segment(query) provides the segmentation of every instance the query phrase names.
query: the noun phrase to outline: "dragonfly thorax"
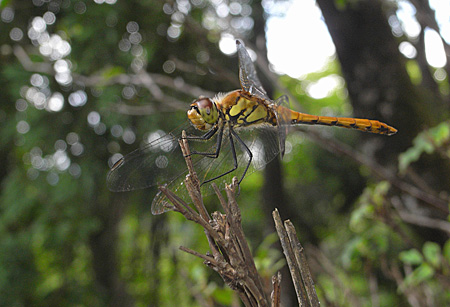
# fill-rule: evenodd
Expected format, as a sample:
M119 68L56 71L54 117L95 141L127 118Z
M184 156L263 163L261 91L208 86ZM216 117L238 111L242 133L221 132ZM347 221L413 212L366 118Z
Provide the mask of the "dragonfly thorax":
M214 124L216 124L219 118L219 112L216 103L209 98L201 97L193 102L190 108L187 113L188 117L190 121L194 127L200 130L208 130L212 128Z

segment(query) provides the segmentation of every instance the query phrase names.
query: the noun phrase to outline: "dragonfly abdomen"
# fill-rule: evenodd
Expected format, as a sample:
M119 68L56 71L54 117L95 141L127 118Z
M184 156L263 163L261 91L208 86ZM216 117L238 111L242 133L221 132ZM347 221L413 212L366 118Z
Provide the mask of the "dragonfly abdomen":
M291 124L303 124L318 125L335 126L347 128L356 129L361 131L380 134L387 135L394 135L397 131L396 129L388 125L377 120L362 119L356 118L333 117L325 116L319 116L313 115L297 112L291 110Z

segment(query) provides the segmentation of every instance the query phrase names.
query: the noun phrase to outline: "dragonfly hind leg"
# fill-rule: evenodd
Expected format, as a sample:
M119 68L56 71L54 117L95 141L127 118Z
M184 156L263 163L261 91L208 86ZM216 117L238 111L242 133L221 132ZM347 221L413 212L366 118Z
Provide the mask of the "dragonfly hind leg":
M238 161L233 138L234 136L244 148L247 153L249 157L249 159L242 175L238 182L238 186L240 184L244 178L251 164L253 157L253 155L251 151L245 143L239 136L232 128L230 124L229 132L230 130L230 145L234 163L234 167L228 171L220 175L213 178L207 180L202 183L202 185L206 183L210 182L226 175L234 171L238 168ZM240 191L240 186L239 188L238 195Z
M208 179L204 181L201 185L201 186L205 184L215 180L224 176L236 170L238 166L238 162L235 148L234 144L233 135L236 136L230 124L229 130L233 132L229 134L230 141L230 145L233 158L233 164L234 162L233 168L213 178ZM220 139L222 139L222 134L218 136L220 136ZM217 156L218 158L218 154L217 152ZM224 130L220 131L223 132L223 131Z
M245 143L233 129L230 129L231 134L229 135L233 135L241 144L243 146L249 157L246 167L241 177L238 182L239 186L240 184L244 178L251 164L253 157L253 155L251 151ZM233 155L235 160L237 165L237 160L236 153L233 146Z

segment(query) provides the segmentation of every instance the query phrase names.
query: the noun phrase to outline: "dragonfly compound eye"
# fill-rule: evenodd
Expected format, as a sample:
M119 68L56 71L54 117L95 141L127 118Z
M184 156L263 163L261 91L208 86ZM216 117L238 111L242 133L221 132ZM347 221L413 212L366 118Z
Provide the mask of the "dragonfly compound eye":
M215 124L219 117L217 107L215 103L209 98L200 98L195 102L193 103L197 105L198 111L203 119L204 119L206 123L211 124Z

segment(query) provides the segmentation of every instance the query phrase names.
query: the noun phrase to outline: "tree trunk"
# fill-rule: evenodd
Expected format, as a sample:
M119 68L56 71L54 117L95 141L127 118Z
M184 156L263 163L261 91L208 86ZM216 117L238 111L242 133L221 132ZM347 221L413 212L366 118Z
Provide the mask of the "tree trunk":
M382 138L370 135L361 137L361 148L365 148L364 153L372 157L382 164L395 168L398 162L396 157L412 145L412 141L423 128L434 126L444 119L443 102L434 92L422 86L413 85L405 67L406 60L400 53L398 48L399 42L393 35L383 6L384 2L380 0L349 2L344 6L338 8L334 0L317 0L336 48L337 55L341 65L342 73L346 81L350 99L354 109L355 116L378 119L391 125L400 130L396 136ZM449 178L450 171L447 165L436 155L420 161L414 165L416 172L430 179L428 184L435 187L439 190L447 189L450 183Z

